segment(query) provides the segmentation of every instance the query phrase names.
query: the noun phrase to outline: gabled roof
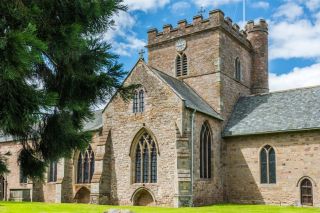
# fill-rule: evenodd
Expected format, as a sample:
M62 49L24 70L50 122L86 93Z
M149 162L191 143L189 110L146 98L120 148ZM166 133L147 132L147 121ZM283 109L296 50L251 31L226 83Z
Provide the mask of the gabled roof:
M282 91L240 98L237 103L223 133L225 137L230 136L261 134L279 132L299 131L303 130L320 129L320 86L313 87Z
M185 103L185 107L192 109L210 116L218 119L222 120L221 116L206 102L187 84L184 82L180 80L170 76L154 68L150 67L149 67L152 71L174 91Z
M102 126L102 110L98 110L93 112L93 118L84 122L84 126L83 131L94 131L100 129ZM15 140L12 136L8 135L1 135L0 133L0 142L4 142L13 141Z

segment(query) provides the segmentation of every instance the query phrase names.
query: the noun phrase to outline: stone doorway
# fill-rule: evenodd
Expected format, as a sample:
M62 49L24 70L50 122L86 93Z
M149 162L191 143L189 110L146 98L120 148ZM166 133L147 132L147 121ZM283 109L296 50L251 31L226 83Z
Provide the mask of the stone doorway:
M313 193L312 184L310 180L306 178L302 180L300 185L301 199L301 205L305 205L312 206L313 204Z
M75 202L80 203L89 203L90 201L90 190L87 188L85 187L83 187L79 189L75 196Z
M138 206L154 206L155 204L154 198L153 197L149 191L145 189L140 189L135 192L133 196L133 205Z
M5 180L3 176L0 176L0 201L5 200Z

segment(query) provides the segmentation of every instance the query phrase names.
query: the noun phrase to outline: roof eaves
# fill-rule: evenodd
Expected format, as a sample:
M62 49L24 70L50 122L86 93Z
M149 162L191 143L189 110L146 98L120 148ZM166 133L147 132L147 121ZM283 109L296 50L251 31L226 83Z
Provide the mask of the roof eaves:
M238 137L245 136L252 136L256 135L273 134L280 133L293 132L310 131L316 130L320 130L320 127L317 127L313 128L309 128L293 129L283 130L273 131L269 131L259 132L245 133L235 134L233 135L229 133L230 134L223 133L222 136L224 138Z

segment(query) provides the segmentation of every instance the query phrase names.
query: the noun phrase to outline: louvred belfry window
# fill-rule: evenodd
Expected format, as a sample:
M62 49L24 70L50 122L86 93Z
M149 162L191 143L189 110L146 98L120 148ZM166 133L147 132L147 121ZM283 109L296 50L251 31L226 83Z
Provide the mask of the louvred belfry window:
M188 63L187 56L184 54L180 55L177 55L176 60L176 76L178 77L188 75Z

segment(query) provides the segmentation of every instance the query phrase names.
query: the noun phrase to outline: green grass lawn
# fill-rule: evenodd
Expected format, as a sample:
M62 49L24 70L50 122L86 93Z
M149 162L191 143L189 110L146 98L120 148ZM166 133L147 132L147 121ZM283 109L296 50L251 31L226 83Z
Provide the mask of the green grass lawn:
M151 213L155 212L164 213L206 213L210 212L215 213L277 213L295 213L304 212L308 213L315 212L320 212L320 208L309 208L287 207L272 206L254 205L233 205L229 204L223 205L216 205L204 207L190 208L181 208L173 209L175 208L135 207L129 207L109 206L99 205L77 204L57 204L35 203L26 203L4 202L0 202L0 212L3 213L70 213L72 212L77 213L102 213L108 209L117 208L130 209L137 213Z

